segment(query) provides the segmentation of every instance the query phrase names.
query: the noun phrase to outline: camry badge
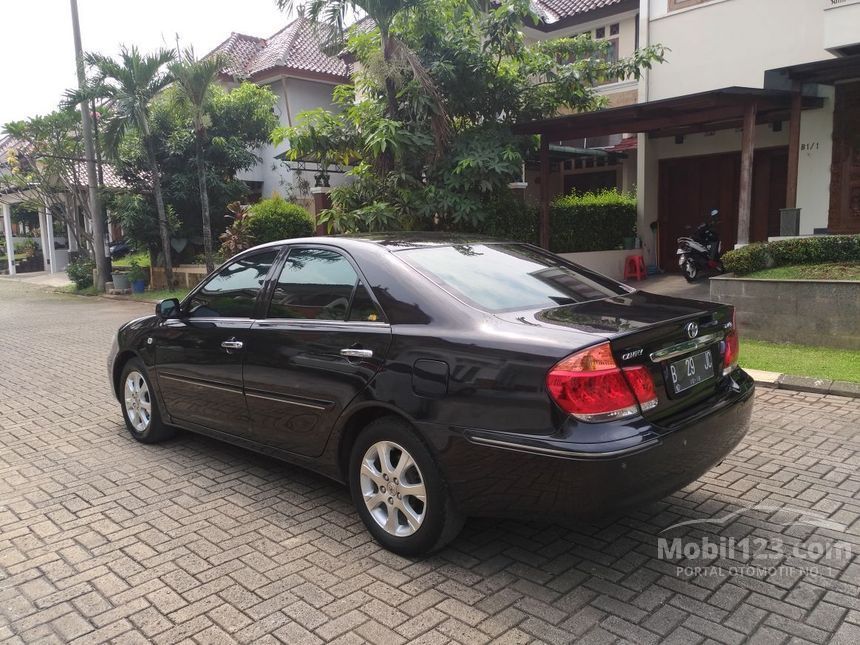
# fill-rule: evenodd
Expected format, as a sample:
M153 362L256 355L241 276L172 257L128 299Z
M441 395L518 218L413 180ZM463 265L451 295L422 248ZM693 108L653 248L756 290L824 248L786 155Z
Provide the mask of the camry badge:
M629 360L639 356L643 354L643 349L639 348L641 349L637 349L623 353L622 356L622 360Z
M685 329L688 336L691 339L695 338L698 334L699 329L697 322L691 322L686 325Z

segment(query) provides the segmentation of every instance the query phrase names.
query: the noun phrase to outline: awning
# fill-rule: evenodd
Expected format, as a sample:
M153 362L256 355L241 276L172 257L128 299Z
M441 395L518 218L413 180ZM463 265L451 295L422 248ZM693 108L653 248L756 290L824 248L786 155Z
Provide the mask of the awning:
M855 55L828 59L770 70L765 73L766 85L777 85L781 77L790 81L797 81L801 83L815 83L831 85L839 81L855 79L860 79L860 55Z
M792 93L787 91L737 87L730 87L711 91L595 111L562 116L514 125L513 132L520 134L541 134L554 141L623 133L647 133L653 137L660 137L741 127L745 108L754 102L757 107L757 123L767 123L789 119ZM803 97L803 109L817 108L823 106L823 99L816 97Z

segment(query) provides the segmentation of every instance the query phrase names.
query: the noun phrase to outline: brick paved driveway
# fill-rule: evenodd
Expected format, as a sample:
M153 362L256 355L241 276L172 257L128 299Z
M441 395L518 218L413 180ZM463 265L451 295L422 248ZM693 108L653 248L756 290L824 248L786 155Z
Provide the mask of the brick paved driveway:
M113 331L123 320L150 310L150 306L43 294L0 280L0 641L13 642L322 642L571 642L759 642L860 642L860 565L845 557L828 567L790 554L776 561L786 569L732 571L745 563L741 554L678 563L657 559L659 531L678 521L724 515L754 503L805 508L843 527L784 526L781 514L761 509L717 525L688 526L668 532L695 546L702 536L781 540L790 545L841 539L860 551L860 401L763 390L757 397L754 430L741 447L709 475L671 498L612 521L565 527L473 519L451 547L434 557L413 562L384 552L369 540L343 489L307 472L201 437L185 435L163 446L144 446L131 441L120 421L119 410L109 394L103 366ZM718 567L697 572L676 568L703 564Z

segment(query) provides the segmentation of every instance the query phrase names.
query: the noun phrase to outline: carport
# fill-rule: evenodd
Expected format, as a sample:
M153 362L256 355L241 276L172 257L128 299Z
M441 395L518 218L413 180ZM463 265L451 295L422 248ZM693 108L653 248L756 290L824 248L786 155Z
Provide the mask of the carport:
M739 128L742 132L739 175L740 179L737 194L737 245L745 245L753 239L752 205L756 124L789 124L789 142L784 206L794 207L797 193L797 173L800 144L800 116L802 110L818 108L823 105L823 98L802 95L799 83L792 91L733 87L585 113L561 116L517 125L513 131L519 134L540 135L540 244L548 248L550 225L550 146L574 139L622 133L641 133L651 138L674 137L681 142L686 135Z

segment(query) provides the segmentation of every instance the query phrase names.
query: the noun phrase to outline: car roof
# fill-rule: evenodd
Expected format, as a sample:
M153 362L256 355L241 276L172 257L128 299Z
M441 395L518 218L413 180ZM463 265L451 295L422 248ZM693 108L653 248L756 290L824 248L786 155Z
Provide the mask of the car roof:
M319 244L324 243L335 244L344 248L357 244L368 244L394 251L417 248L436 247L469 244L481 244L504 243L509 241L475 234L463 234L444 232L388 232L345 235L323 236L286 239L261 245L253 248L258 249L286 244Z

